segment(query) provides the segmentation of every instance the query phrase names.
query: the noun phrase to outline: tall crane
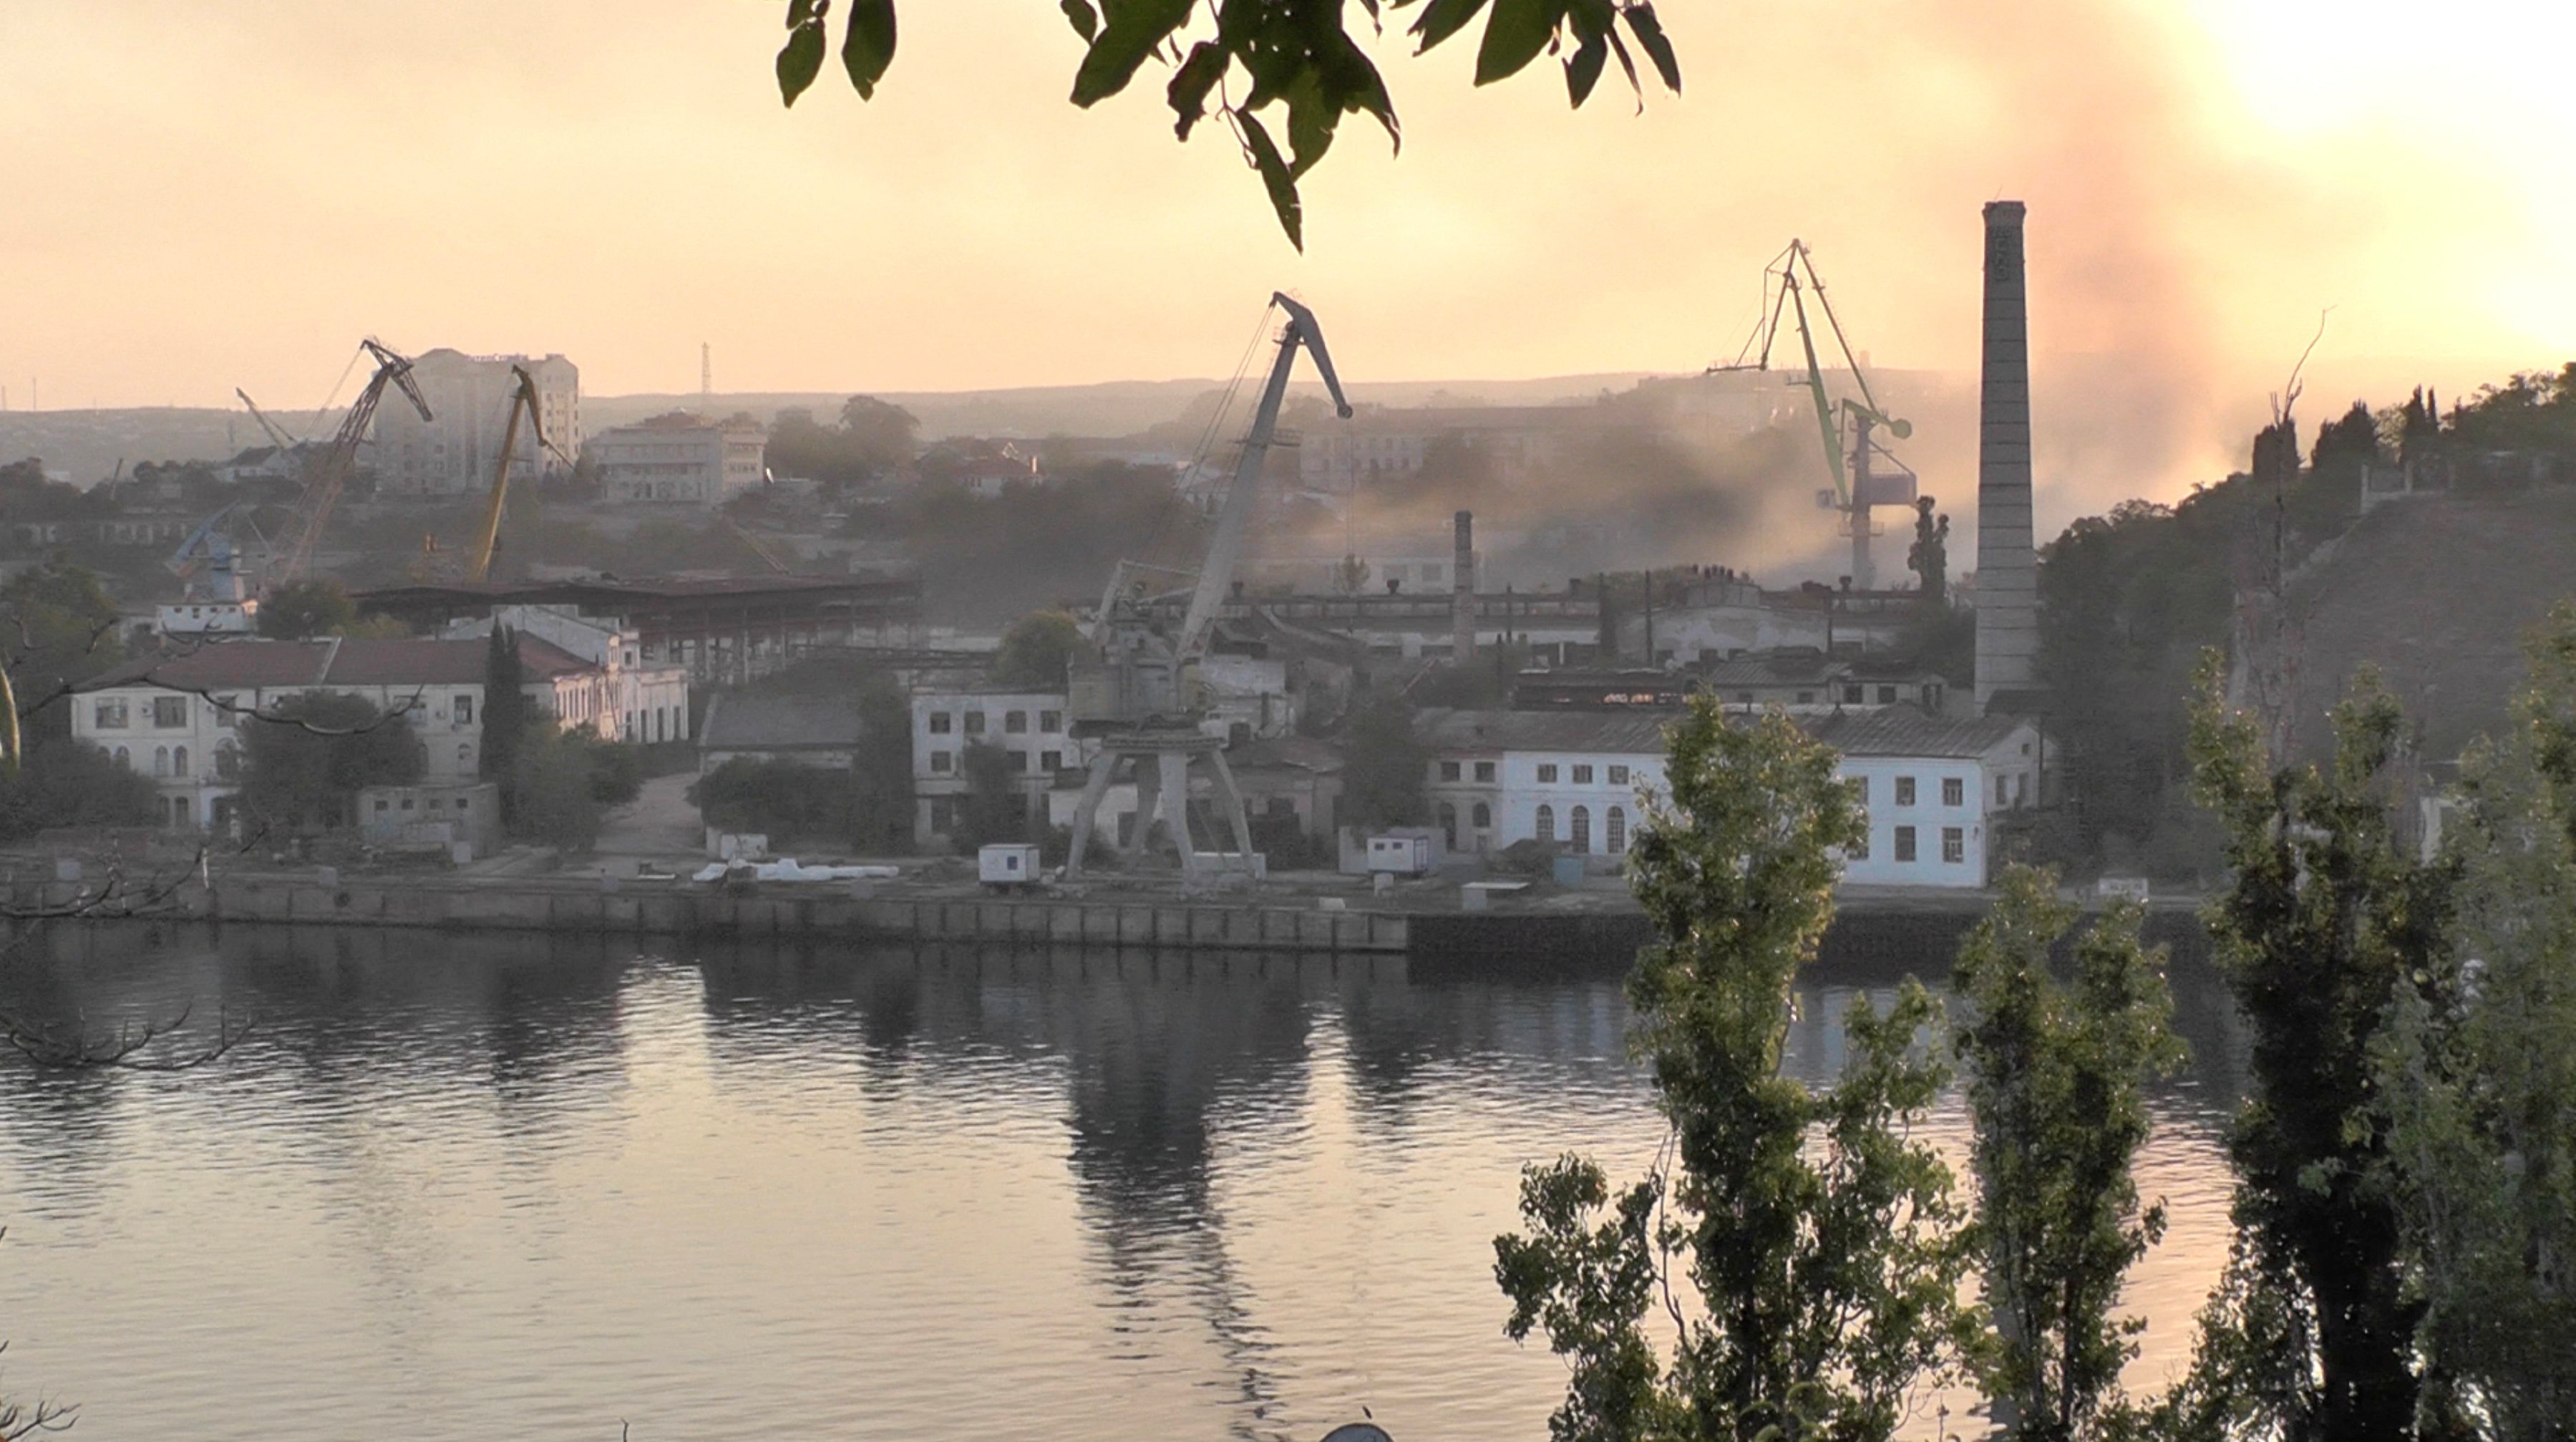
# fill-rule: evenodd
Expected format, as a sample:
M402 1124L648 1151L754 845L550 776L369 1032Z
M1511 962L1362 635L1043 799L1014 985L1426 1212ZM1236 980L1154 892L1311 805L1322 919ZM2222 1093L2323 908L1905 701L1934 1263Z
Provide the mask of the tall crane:
M520 423L523 414L539 451L551 452L570 465L570 460L543 432L537 385L525 367L512 365L514 384L498 460L467 574L475 583L487 579L498 541L512 466L516 456Z
M268 567L267 584L280 587L304 580L330 516L355 465L357 447L363 442L386 388L398 388L426 423L435 418L412 376L412 361L369 337L360 343L365 353L376 362L376 370L352 404L331 440L308 463L301 493L292 506L283 559Z
M237 387L235 393L245 406L248 412L276 448L282 463L302 447L303 442L291 435L264 413L245 391Z
M1075 815L1067 878L1079 877L1100 804L1121 770L1132 765L1137 789L1136 821L1123 850L1140 851L1159 807L1189 887L1204 881L1209 864L1195 846L1188 824L1189 771L1193 762L1205 762L1235 849L1219 866L1249 872L1252 854L1248 818L1223 753L1223 738L1207 734L1201 725L1206 710L1196 674L1221 604L1229 593L1291 373L1300 350L1310 354L1341 418L1352 414L1315 317L1301 303L1275 292L1269 304L1285 315L1269 375L1217 512L1216 524L1177 632L1159 624L1137 577L1156 568L1122 562L1114 569L1086 641L1071 661L1069 701L1073 734L1100 739Z
M1876 402L1863 369L1851 349L1803 240L1793 239L1765 270L1765 305L1754 331L1734 363L1710 367L1711 372L1750 370L1768 371L1784 318L1793 323L1802 346L1805 376L1833 488L1818 493L1818 506L1839 512L1851 542L1851 584L1862 591L1874 588L1875 571L1869 545L1873 507L1913 505L1918 478L1877 441L1874 432L1882 427L1900 441L1912 435L1910 422L1888 415ZM1807 299L1811 293L1861 397L1834 402L1828 394ZM1842 434L1847 422L1852 433L1847 452ZM1881 460L1893 469L1876 469Z

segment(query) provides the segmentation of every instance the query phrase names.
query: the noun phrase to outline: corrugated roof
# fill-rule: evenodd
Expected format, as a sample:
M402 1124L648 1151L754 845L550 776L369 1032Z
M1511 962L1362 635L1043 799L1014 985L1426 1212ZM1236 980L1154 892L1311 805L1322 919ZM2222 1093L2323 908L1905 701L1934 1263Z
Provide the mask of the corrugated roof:
M405 686L477 684L485 678L488 642L482 639L389 638L330 638L305 641L243 639L203 645L176 655L140 658L85 681L77 689L87 691L134 685L157 685L180 690L272 689L302 686ZM517 639L523 671L532 682L592 669L592 664L542 639L522 634Z
M1842 712L1800 719L1803 729L1845 755L1884 756L1980 757L2005 742L2028 722L2018 717L1993 715L1964 719L1935 718L1910 705L1897 704L1870 711Z

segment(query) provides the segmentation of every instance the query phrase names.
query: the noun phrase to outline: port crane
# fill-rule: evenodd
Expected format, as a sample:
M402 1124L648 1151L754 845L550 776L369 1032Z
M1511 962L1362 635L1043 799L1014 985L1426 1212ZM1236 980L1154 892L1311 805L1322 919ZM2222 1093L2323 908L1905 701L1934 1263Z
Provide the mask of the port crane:
M284 557L267 568L266 582L273 587L304 581L327 523L355 467L357 448L364 440L387 388L397 389L427 423L434 416L412 375L412 361L369 337L359 342L365 354L376 362L376 370L351 405L330 441L308 460L301 492L290 510Z
M1160 621L1143 578L1166 569L1122 561L1114 568L1084 644L1078 647L1069 667L1071 728L1076 736L1097 738L1099 747L1075 812L1067 879L1079 878L1101 803L1121 771L1132 768L1138 796L1135 826L1121 851L1141 852L1158 809L1180 861L1185 889L1203 885L1216 872L1250 873L1252 850L1248 819L1223 751L1224 738L1205 733L1206 709L1197 674L1220 605L1230 592L1269 451L1279 439L1276 422L1299 351L1310 354L1341 418L1353 414L1312 311L1284 294L1274 293L1269 304L1285 316L1269 374L1219 507L1215 526L1177 631ZM1189 780L1193 763L1207 767L1219 813L1235 849L1210 856L1197 850L1188 823Z
M304 443L287 432L267 415L243 389L236 387L236 395L242 402L250 415L276 448L282 463L300 450Z
M510 474L518 447L519 430L523 416L538 449L571 464L570 460L543 431L538 390L531 374L523 367L514 364L511 369L514 383L498 459L466 577L476 583L487 579L497 546L507 496Z
M1864 370L1851 349L1804 241L1795 238L1765 269L1764 311L1735 362L1710 367L1710 373L1768 369L1785 320L1793 323L1803 351L1804 374L1833 487L1817 492L1819 507L1837 511L1851 540L1851 585L1862 590L1874 589L1876 576L1870 549L1872 509L1884 506L1911 507L1915 500L1918 478L1879 443L1874 432L1883 429L1899 441L1912 435L1910 422L1888 415L1873 396ZM1814 323L1806 301L1811 294L1859 393L1859 399L1831 400L1824 380ZM1842 435L1849 425L1848 450Z

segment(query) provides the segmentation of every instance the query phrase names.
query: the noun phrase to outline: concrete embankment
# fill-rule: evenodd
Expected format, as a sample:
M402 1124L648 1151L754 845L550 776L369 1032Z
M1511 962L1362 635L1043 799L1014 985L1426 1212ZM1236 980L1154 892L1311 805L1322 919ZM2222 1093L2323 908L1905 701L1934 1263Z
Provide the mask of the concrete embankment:
M742 890L677 882L581 878L331 877L311 872L217 876L210 888L192 882L154 904L151 911L221 923L539 932L729 941L799 940L867 944L951 944L1404 957L1424 973L1624 969L1653 934L1645 916L1633 907L1482 912L1328 909L1320 902L1166 897L1011 897L884 895L814 886ZM1904 974L1949 956L1983 909L1965 898L1871 897L1844 906L1824 941L1822 960L1847 971ZM2170 942L2180 957L2206 953L2206 940L2188 911L2160 908L2150 919L2148 940ZM8 887L13 908L23 914L78 905L77 883L19 881Z

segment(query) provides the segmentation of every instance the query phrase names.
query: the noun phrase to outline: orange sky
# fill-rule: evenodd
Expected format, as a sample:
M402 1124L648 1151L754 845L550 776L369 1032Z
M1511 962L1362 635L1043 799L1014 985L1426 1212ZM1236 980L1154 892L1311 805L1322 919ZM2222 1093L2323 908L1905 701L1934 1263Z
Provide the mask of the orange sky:
M1378 46L1407 131L1401 159L1359 121L1307 187L1309 252L1291 251L1220 133L1175 145L1154 82L1086 114L1062 100L1080 47L1048 0L909 0L897 65L875 103L861 104L833 75L788 113L768 77L779 6L747 0L448 0L436 5L0 0L0 190L13 200L0 239L0 379L19 408L35 375L46 405L227 404L236 384L283 408L318 404L363 332L405 347L568 352L593 393L695 389L699 341L713 342L719 389L931 389L1226 373L1269 289L1294 289L1321 313L1346 377L1401 379L1692 368L1735 351L1763 263L1793 233L1812 243L1856 342L1879 364L1966 370L1976 354L1978 206L1999 195L2029 202L2044 484L2170 492L2224 464L2329 305L2309 411L2421 377L2446 386L2576 356L2576 123L2548 86L2576 28L2557 0L2463 0L2438 12L2365 0L1817 0L1793 6L1666 0L1689 90L1634 110L1611 84L1573 115L1551 70L1478 92L1467 84L1470 46L1415 60L1394 35Z

